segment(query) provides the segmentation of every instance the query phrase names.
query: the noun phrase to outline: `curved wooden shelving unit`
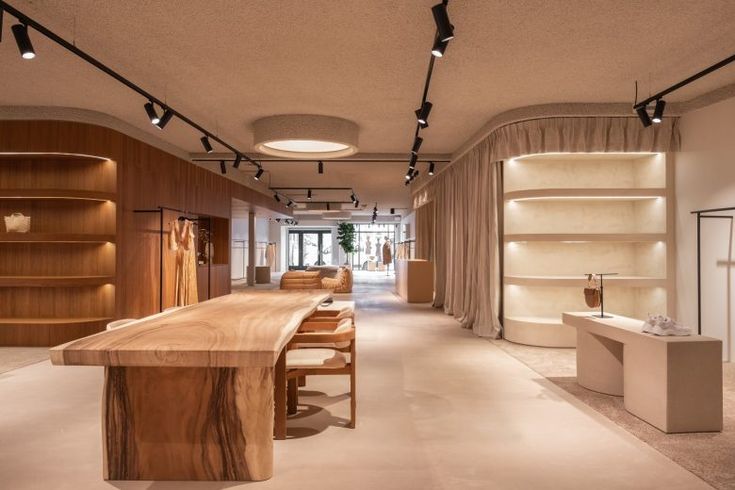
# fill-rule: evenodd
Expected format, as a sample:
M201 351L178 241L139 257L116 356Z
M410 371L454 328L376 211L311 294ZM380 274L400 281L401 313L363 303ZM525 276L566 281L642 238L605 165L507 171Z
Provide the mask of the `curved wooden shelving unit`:
M82 200L105 201L115 201L115 193L95 191L83 190L55 189L0 189L0 199L61 199Z
M508 192L504 194L504 199L510 201L534 201L557 200L613 200L618 201L648 199L662 197L666 196L666 188L547 188L542 189L533 189L514 191Z
M587 283L587 279L583 275L575 276L540 276L518 275L506 275L503 282L508 285L547 287L585 287ZM667 283L666 279L662 278L635 276L610 276L605 279L605 284L611 286L640 288L651 287L666 287Z
M98 243L115 242L115 235L111 234L80 234L58 233L0 233L0 243L83 243L87 242L92 243Z
M80 287L104 285L114 283L114 276L102 276L0 276L0 287Z
M508 234L504 235L505 242L547 241L554 242L659 242L657 241L665 242L667 238L667 233L655 233L651 234L639 233L623 233L601 234L594 233L590 234L577 234L565 233L559 234L537 233L529 234Z

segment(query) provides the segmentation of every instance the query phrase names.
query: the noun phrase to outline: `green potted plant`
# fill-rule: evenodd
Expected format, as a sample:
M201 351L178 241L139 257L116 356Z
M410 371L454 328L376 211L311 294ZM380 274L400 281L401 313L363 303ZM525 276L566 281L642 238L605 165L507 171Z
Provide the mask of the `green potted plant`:
M338 228L337 239L340 246L347 256L356 252L355 236L356 234L354 224L348 223L339 223ZM349 259L346 263L349 264Z

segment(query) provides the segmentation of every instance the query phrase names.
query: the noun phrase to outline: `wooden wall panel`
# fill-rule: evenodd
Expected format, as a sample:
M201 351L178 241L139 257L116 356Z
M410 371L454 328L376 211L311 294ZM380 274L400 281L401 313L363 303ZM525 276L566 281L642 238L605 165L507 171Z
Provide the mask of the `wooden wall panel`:
M19 242L3 244L2 249L4 253L0 253L0 276L85 276L98 275L115 276L115 245L111 243L39 243L31 244Z

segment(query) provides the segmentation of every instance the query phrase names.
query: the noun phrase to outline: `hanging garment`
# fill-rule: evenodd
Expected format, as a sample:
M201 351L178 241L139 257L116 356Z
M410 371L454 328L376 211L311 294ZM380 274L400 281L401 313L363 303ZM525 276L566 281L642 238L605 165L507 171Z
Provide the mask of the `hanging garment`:
M272 270L275 263L276 249L276 244L274 243L269 243L266 248L266 265L270 267L271 267Z
M175 306L183 306L198 303L197 280L196 247L196 239L193 228L193 223L188 220L170 222L169 241L169 250L176 252L175 271Z
M383 262L386 266L392 263L392 253L391 244L390 240L386 240L383 245L382 254L383 258Z

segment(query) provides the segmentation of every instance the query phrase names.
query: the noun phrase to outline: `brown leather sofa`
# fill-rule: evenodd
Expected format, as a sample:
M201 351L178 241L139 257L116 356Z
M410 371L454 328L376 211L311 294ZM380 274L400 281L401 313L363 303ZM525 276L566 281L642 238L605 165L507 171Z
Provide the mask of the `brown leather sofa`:
M330 289L337 293L352 293L353 281L352 270L347 267L340 267L335 277L323 277L322 271L288 271L282 275L280 285L280 289Z

